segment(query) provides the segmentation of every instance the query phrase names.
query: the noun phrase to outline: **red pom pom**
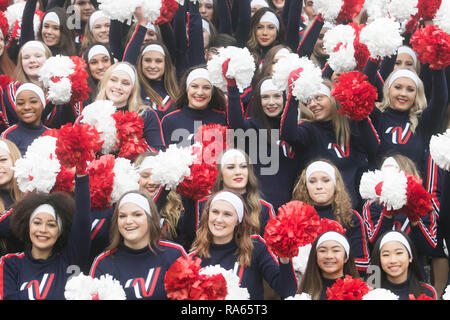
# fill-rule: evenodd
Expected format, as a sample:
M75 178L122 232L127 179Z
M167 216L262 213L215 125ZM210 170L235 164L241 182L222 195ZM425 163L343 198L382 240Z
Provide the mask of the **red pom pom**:
M194 300L225 300L227 293L227 284L225 279L222 274L216 274L211 276L207 275L199 275L199 280L194 283L191 290L191 298Z
M416 53L421 63L425 64L429 63L430 69L441 70L450 65L450 35L443 31L438 26L432 25L428 25L423 28L418 29L412 36L410 41L412 48Z
M315 208L300 201L291 201L282 206L278 210L278 215L268 221L265 230L265 239L267 244L274 253L280 257L294 257L298 255L298 247L304 246L314 241L318 234L320 223L320 219Z
M138 155L148 150L148 145L146 141L143 137L143 132L144 122L137 112L117 112L112 115L115 121L117 131L116 136L119 143L119 152L118 156L124 158L134 161Z
M428 215L432 209L432 199L431 194L427 192L423 186L421 179L416 178L416 177L411 175L407 175L407 200L406 209L408 218L411 222L415 222L419 221L421 217Z
M160 11L160 17L156 20L155 24L159 25L162 24L167 23L172 21L174 15L178 9L178 2L175 0L162 0L162 5Z
M355 51L354 56L357 63L357 65L355 69L357 71L363 71L364 68L370 56L370 53L368 49L367 45L360 42L360 33L361 31L366 25L363 24L351 23L348 25L352 26L355 31L354 47Z
M104 210L111 206L111 195L113 190L114 176L114 172L115 158L112 154L108 154L100 157L100 158L93 161L89 164L88 170L90 186L91 206L92 209L100 210Z
M409 300L436 300L431 297L427 296L426 294L422 294L416 298L415 297L413 294L409 294Z
M343 279L338 279L331 287L326 290L327 300L362 300L363 296L369 292L370 290L366 283L360 279L355 279L348 275Z
M91 92L91 88L88 85L87 80L89 76L87 72L87 66L85 61L83 58L76 56L71 56L70 58L75 65L74 72L68 77L72 85L71 94L70 104L74 105L77 103L85 101L89 98L89 92Z
M1 0L0 3L0 9L2 12L6 10L8 8L9 4L9 0Z
M417 5L418 11L417 16L423 18L423 20L427 21L428 20L432 20L435 16L438 9L440 8L442 0L419 0Z
M4 39L6 39L8 35L9 31L9 25L8 20L4 12L0 12L0 29L3 35Z
M345 235L346 231L346 229L342 227L342 226L338 221L330 219L324 218L323 217L320 221L320 225L319 229L318 234L321 234L325 232L331 231L335 231L341 234Z
M228 127L218 124L207 124L199 127L197 132L194 136L194 141L199 143L203 146L202 157L201 161L214 165L217 163L218 158L221 153L229 148L232 144L231 136L227 136L227 131Z
M64 192L72 192L74 189L74 172L70 169L64 168L66 167L61 167L61 171L57 175L55 184L52 189L51 192L61 191Z
M362 9L364 5L365 0L344 0L341 9L337 18L336 19L336 24L343 24L353 20L354 18L358 16Z
M368 82L367 76L357 71L347 72L340 75L337 82L332 90L332 95L343 106L337 111L341 114L346 114L351 120L360 121L368 117L373 110L377 96L377 91L375 87Z
M76 167L76 174L85 174L87 166L87 162L90 162L95 159L95 152L100 151L103 142L100 138L100 135L95 128L87 124L82 124L76 123L72 125L70 123L63 126L59 129L58 139L56 143L56 148L55 152L62 166L69 168Z
M192 299L191 292L192 287L199 279L199 272L201 268L200 264L202 259L196 257L194 261L191 256L185 257L181 256L170 267L165 274L164 283L165 288L168 298L174 300L188 300Z
M4 90L6 89L11 82L15 81L16 80L7 75L0 75L0 87Z

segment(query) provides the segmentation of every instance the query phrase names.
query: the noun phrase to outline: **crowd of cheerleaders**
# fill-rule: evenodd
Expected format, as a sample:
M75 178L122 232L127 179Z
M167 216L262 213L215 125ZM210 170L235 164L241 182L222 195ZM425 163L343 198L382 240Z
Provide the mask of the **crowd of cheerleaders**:
M150 24L140 9L134 12L136 23L129 25L107 17L93 0L20 0L3 8L0 38L0 66L2 74L2 134L0 142L0 228L2 256L0 263L0 300L64 299L71 267L97 278L107 274L119 281L128 299L172 299L208 297L201 285L196 293L183 288L169 290L164 280L171 266L177 267L180 279L195 268L219 265L224 270L233 270L250 299L283 299L306 292L311 299L350 298L343 292L353 290L362 296L362 279L370 279L369 266L378 266L377 287L387 289L399 299L441 299L447 283L448 263L445 241L450 234L447 215L450 197L449 172L438 167L433 161L428 147L431 136L447 129L448 68L436 69L421 63L409 44L410 34L405 33L405 45L399 47L396 54L379 60L367 59L361 70L377 90L378 102L369 117L356 122L337 112L339 105L331 93L339 75L331 69L323 43L324 33L332 28L313 8L313 1L284 0L204 0L180 4L171 21L157 25ZM133 162L139 175L139 190L127 192L106 208L92 210L89 174L76 170L74 192L25 193L19 187L12 168L37 138L66 124L80 122L84 108L93 103L110 100L118 113L137 112L143 120L143 136L149 148ZM190 134L183 144L190 145L199 123L225 126L229 128L268 133L246 143L242 149L229 149L221 155L211 195L200 198L188 197L152 181L152 158L172 144L181 144L174 132L183 129ZM387 167L422 180L423 187L431 196L424 206L428 212L418 218L386 210L380 202L364 201L359 192L359 183L363 172ZM38 72L46 60L57 55L82 57L87 65L89 98L76 104L58 105L47 100ZM325 81L307 104L301 104L288 92L280 90L271 80L274 63L291 53L310 58L321 70ZM319 220L339 222L336 231L327 231L309 239L310 250L304 255L284 254L293 247L273 249L273 223L275 217L299 211L304 219L310 206ZM251 84L246 90L239 90L234 80L227 78L227 91L223 91L212 85L206 63L226 46L247 47L255 58L256 71ZM68 29L67 5L73 5L80 10L81 27ZM267 163L267 158L277 160L276 174L263 174L274 163ZM7 26L15 19L21 20L20 32ZM276 132L277 142L267 137ZM172 279L172 288L182 280ZM37 29L35 22L36 15L41 20ZM391 297L380 293L381 300ZM277 239L287 245L289 239Z

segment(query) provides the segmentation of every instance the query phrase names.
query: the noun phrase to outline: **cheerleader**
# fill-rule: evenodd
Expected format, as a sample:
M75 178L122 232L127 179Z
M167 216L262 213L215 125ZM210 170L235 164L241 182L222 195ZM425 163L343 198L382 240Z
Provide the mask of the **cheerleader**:
M13 77L15 68L15 64L12 60L8 54L8 46L9 38L8 40L9 31L9 27L8 20L5 14L2 12L0 15L0 75L4 75L9 77Z
M299 165L302 170L306 163L318 158L328 159L338 168L343 178L346 187L352 200L353 209L360 210L361 201L358 190L358 177L368 166L368 157L375 153L379 145L378 135L368 118L358 121L352 121L337 112L339 106L331 94L331 85L329 81L324 81L319 91L307 102L306 107L301 104L299 109L295 100L292 97L283 112L281 123L281 139L293 145L296 152L304 155ZM301 117L297 125L297 121L299 112Z
M249 118L245 118L242 110L239 92L233 80L228 87L228 96L227 113L229 126L233 129L242 129L246 132L256 131L257 135L257 141L251 141L246 147L251 158L255 165L255 174L258 180L263 197L277 209L283 204L289 201L297 173L299 160L292 147L281 138L279 138L279 132L281 115L286 104L291 102L286 100L285 94L273 85L271 78L267 77L261 80L255 88L252 101L249 107L252 113L253 117ZM270 159L269 164L266 158ZM274 135L277 139L273 139Z
M337 279L341 279L346 276L350 276L354 278L360 278L354 261L350 244L346 236L334 231L330 231L322 234L316 238L312 245L305 271L302 277L298 291L309 294L313 300L327 300L326 291L335 283Z
M381 284L381 288L389 290L399 297L399 300L409 300L412 294L416 298L424 294L428 297L437 300L437 294L435 288L423 281L422 277L414 244L408 236L401 232L397 231L388 231L381 236L376 242L371 255L371 265L378 267Z
M18 88L15 95L16 107L16 112L18 119L18 123L10 127L2 133L1 138L9 140L15 144L23 155L25 154L28 147L34 140L50 128L43 125L42 118L44 112L45 100L44 93L40 87L32 83L25 83Z
M31 193L13 207L14 212L11 221L11 227L13 231L26 245L26 251L6 255L1 258L0 265L0 275L3 280L0 285L0 299L5 300L63 300L66 282L71 275L71 267L81 266L86 263L90 244L90 211L89 176L77 176L75 180L75 202L68 194L57 192L49 194Z
M369 261L369 246L364 225L364 221L358 212L352 209L351 200L347 191L340 173L335 166L328 161L321 160L312 162L302 173L294 189L292 196L292 200L298 200L310 205L314 206L320 218L325 218L337 221L346 229L346 235L349 240L350 245L354 257L354 261L360 273L365 274Z
M187 70L180 82L180 91L174 106L175 111L168 114L160 121L166 147L167 146L174 143L180 145L187 146L191 145L193 136L196 132L196 128L202 125L212 124L227 125L226 116L223 111L226 103L225 98L220 90L211 84L208 70L203 67L194 67Z
M252 17L255 13L257 11L262 8L266 8L269 7L269 6L266 0L252 0L250 4L251 6L251 15Z
M136 112L142 117L144 121L143 136L146 140L148 145L154 150L160 150L164 148L164 145L162 137L160 123L156 112L150 109L142 103L140 96L140 87L136 71L134 67L128 63L124 62L120 62L111 66L105 73L102 79L99 83L99 88L96 100L111 100L118 111L123 112L123 111Z
M104 15L103 11L96 11L92 14L91 14L88 22L85 28L83 40L81 44L80 53L84 53L87 47L88 47L93 43L100 43L108 47L109 47L110 27L110 19Z
M221 191L210 196L203 211L198 232L190 256L201 258L201 266L218 265L227 270L231 269L239 276L241 287L247 288L251 300L263 300L263 278L277 293L282 299L294 295L297 287L297 283L290 258L276 258L267 247L264 240L258 235L251 235L252 226L245 202L241 196L233 192L227 191Z
M176 259L182 256L187 257L183 247L171 242L161 240L160 216L154 203L148 196L138 191L132 191L124 194L119 200L114 212L111 222L111 243L106 250L95 259L91 267L90 274L93 278L106 274L110 274L121 283L125 291L127 300L142 299L151 299L160 300L167 299L164 283L165 274L169 267L174 263Z

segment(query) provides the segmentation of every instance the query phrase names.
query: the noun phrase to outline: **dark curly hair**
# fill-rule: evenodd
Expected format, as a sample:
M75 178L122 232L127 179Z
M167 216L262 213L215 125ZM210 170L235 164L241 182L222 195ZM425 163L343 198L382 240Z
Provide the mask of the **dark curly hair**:
M49 194L41 193L30 193L27 195L20 201L13 205L13 213L11 219L11 229L15 236L23 242L26 249L31 249L32 245L29 235L30 229L30 223L29 221L32 213L37 207L43 204L50 204L54 209L57 216L61 219L62 227L62 231L57 240L53 248L53 253L59 253L66 246L71 228L72 220L75 209L75 201L68 193L60 192L53 192Z

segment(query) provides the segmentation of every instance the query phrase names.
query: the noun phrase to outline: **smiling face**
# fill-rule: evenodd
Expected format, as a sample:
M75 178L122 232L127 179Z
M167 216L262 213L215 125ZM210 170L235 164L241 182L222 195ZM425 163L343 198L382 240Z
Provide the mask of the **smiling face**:
M275 25L275 24L268 22L259 22L257 26L256 27L256 37L257 41L260 46L265 47L271 45L275 40L277 36L277 29Z
M100 81L103 77L106 71L111 65L111 61L110 57L104 54L97 54L92 57L89 61L89 69L91 74L94 79Z
M6 187L14 177L14 170L12 169L13 165L13 161L9 152L8 152L2 148L0 148L0 187Z
M189 85L187 89L188 106L194 109L200 110L207 109L208 105L212 98L213 88L212 84L208 80L201 78L199 78L192 81Z
M56 220L51 214L43 212L44 213L39 213L30 221L29 228L29 232L30 240L32 244L32 253L33 257L38 258L45 258L51 255L52 250L58 238L59 232L59 228Z
M58 44L60 40L61 33L59 24L56 23L51 21L48 21L43 24L42 31L42 39L45 44L50 47Z
M129 75L124 71L119 70L117 71L113 71L109 79L106 84L106 95L108 99L112 101L117 108L123 107L123 106L127 105L128 100L132 92L133 87L132 82Z
M34 92L30 90L24 90L17 95L16 100L16 112L19 119L24 123L36 126L40 125L43 109L44 107L38 95Z
M151 197L153 197L158 190L160 186L161 185L157 183L152 180L152 169L150 168L144 170L140 172L140 177L138 182L139 184L139 190L143 192L146 192Z
M391 108L398 111L406 111L410 109L413 105L416 98L417 92L417 88L414 81L412 79L404 77L400 77L394 81L389 89L389 99Z
M125 203L119 208L118 217L118 229L123 238L124 244L128 247L134 249L141 249L149 244L149 232L148 215L142 208L137 205L133 203Z
M109 19L105 17L101 17L101 18L96 19L92 27L92 34L95 40L95 41L100 43L105 44L109 43L109 35L110 23L110 19Z
M328 205L333 201L335 192L335 187L334 183L327 173L320 171L312 173L306 183L307 190L309 195L316 205Z
M409 265L412 261L407 249L403 244L397 241L389 241L383 245L380 249L380 258L381 266L387 277L390 282L395 283L402 283L407 280L408 274L408 269Z
M27 77L31 79L37 79L39 76L39 71L42 66L46 60L46 55L41 49L33 47L25 47L21 52L21 61L23 70Z
M269 117L276 117L280 115L282 113L284 105L284 101L282 93L280 91L270 90L261 94L261 103L264 113Z
M313 96L313 98L309 100L306 106L314 115L314 120L317 121L326 121L331 120L332 116L332 104L331 99L327 96L323 94L317 94Z
M317 248L317 264L321 271L324 278L331 279L336 279L344 275L343 271L344 265L347 260L345 250L337 241L332 240L328 240L321 243Z
M248 180L248 165L246 160L243 156L241 157L237 155L227 160L221 171L222 174L223 184L225 188L229 189L241 194L245 193Z
M229 242L233 239L234 231L235 227L239 224L239 220L236 211L232 205L228 202L223 200L217 200L212 203L209 209L208 226L211 233L213 237L213 242L216 244L224 244Z
M142 58L142 70L145 77L151 80L161 80L164 74L165 70L165 57L160 52L156 51L147 51Z

